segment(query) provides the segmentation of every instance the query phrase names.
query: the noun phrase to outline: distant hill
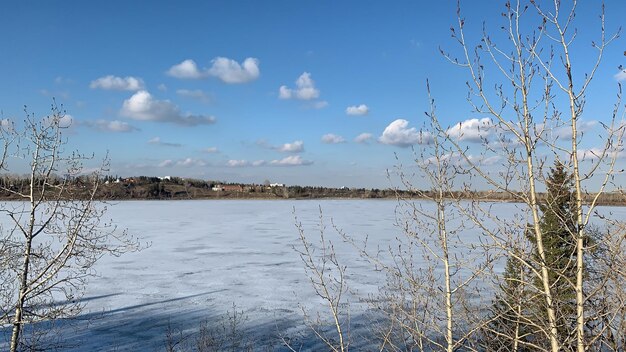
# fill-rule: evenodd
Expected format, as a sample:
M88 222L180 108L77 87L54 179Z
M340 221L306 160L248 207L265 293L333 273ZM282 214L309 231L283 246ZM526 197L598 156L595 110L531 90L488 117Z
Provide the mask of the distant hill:
M422 199L434 196L429 190L417 190L375 189L340 187L341 188L271 184L243 184L174 177L156 177L138 176L125 178L106 177L100 181L94 197L99 200L171 200L194 199L322 199L326 198L349 199L394 199L399 198ZM21 195L30 192L28 179L14 176L2 175L0 179L0 200L20 200L25 198ZM447 193L445 198L458 199L473 199L487 201L519 202L523 194L513 193L482 191L477 192L463 191L456 191ZM73 178L67 183L62 193L63 197L69 199L88 199L94 181L85 176ZM616 193L603 193L598 200L598 204L609 205L626 205L626 194ZM51 192L58 192L58 188L62 183L62 178L53 178L47 189ZM593 195L587 195L586 201L591 203ZM544 197L540 193L540 200Z

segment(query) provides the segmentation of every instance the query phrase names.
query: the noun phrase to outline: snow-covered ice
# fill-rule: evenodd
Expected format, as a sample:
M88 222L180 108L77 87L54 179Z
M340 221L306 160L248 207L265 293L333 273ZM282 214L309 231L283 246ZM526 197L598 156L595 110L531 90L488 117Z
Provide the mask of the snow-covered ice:
M71 346L66 350L77 351L115 350L120 351L163 350L166 330L184 332L196 331L203 321L216 321L235 305L238 311L243 311L256 334L255 339L269 339L278 334L290 334L301 322L302 317L299 304L314 310L321 304L311 288L298 255L292 247L300 244L294 216L298 217L313 243L319 234L320 207L323 211L328 238L333 240L339 258L347 267L351 288L363 296L376 292L384 279L364 260L360 258L352 246L342 242L331 226L331 218L336 226L357 239L369 238L369 243L385 247L403 232L396 224L396 200L216 200L210 201L123 201L110 206L107 215L115 224L150 245L143 250L118 257L105 256L95 265L98 275L90 280L83 298L85 309L76 320L59 327ZM353 318L367 308L351 296ZM514 205L502 204L497 211L505 214L515 210Z
M313 242L319 232L319 208L323 208L325 221L331 234L330 219L349 233L393 238L399 230L393 226L395 201L285 200L221 200L217 201L125 201L110 205L106 217L150 246L139 252L128 253L120 257L105 256L95 266L99 276L91 278L83 298L86 307L78 320L63 332L74 347L67 349L76 351L117 350L163 350L166 330L197 330L203 320L212 321L222 316L235 305L237 310L246 312L248 323L264 327L267 336L273 336L288 328L289 321L301 319L300 303L315 306L317 300L305 275L301 260L292 247L300 243L293 215L301 221ZM357 289L374 292L379 284L374 277L368 278L365 262L355 261L348 270L360 279ZM337 243L339 257L354 256L349 245Z

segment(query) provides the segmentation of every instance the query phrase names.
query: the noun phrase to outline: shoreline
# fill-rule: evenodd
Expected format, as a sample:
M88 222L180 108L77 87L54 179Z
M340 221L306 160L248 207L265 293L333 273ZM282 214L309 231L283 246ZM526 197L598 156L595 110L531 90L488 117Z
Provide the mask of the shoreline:
M150 201L160 202L201 201L233 201L240 200L263 201L303 201L312 200L347 201L353 200L368 201L394 201L398 202L407 201L415 201L419 200L430 201L425 197L405 197L348 197L326 196L302 197L258 197L260 196L249 197L239 195L235 196L227 195L229 196L199 197L186 198L182 197L162 198L133 197L131 198L107 198L97 197L92 200L107 203ZM512 199L492 198L455 198L447 197L446 200L463 202L472 201L483 203L501 203L524 204L524 202ZM626 202L597 201L595 206L605 206L626 207ZM27 202L27 199L21 199L10 197L0 197L0 202ZM76 198L66 200L70 201L79 201L85 199ZM585 202L584 206L589 206L590 202Z

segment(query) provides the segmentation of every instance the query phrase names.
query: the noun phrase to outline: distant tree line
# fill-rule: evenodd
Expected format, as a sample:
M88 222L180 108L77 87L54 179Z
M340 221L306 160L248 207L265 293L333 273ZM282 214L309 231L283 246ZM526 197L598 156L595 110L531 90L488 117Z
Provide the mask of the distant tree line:
M264 184L246 184L178 177L137 176L124 178L111 175L101 176L95 195L96 199L201 199L225 198L312 199L334 198L359 199L391 199L402 198L429 199L433 197L435 191L414 189L393 189L363 188L307 186L294 185L288 186L271 186ZM506 192L458 190L446 190L442 196L451 199L478 199L486 201L496 201L515 202L523 196L523 192ZM54 185L64 184L67 189L67 196L79 199L89 196L89 187L94 181L92 175L69 176L51 175L48 181ZM26 176L11 174L1 174L0 179L0 199L18 200L17 194L24 193L30 188L30 179ZM626 205L626 195L618 192L603 192L596 203L606 205ZM214 188L220 186L241 186L235 190L227 190L215 191ZM594 194L582 196L587 203L593 201ZM546 193L538 193L538 199L543 200L547 197Z

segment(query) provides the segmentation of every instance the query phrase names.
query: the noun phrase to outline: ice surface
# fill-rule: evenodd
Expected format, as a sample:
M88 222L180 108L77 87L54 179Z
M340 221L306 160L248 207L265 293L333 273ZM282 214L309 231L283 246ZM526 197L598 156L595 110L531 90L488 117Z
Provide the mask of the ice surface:
M376 292L383 279L368 263L360 258L352 246L342 242L332 228L330 220L338 227L359 240L369 236L369 243L384 248L403 232L396 224L396 201L390 200L218 200L208 201L124 201L109 207L108 217L121 228L125 228L150 246L142 251L117 257L103 257L96 265L98 276L90 280L84 296L85 310L73 323L61 326L62 333L72 345L68 350L77 351L115 350L120 351L163 350L166 331L170 329L183 332L196 331L202 321L215 321L234 305L245 312L259 339L283 333L289 334L295 326L302 325L299 303L314 311L321 303L312 290L299 257L291 246L300 245L293 215L298 217L313 242L319 233L320 207L323 211L329 239L334 240L339 258L348 268L350 286L361 296ZM352 295L352 316L357 316L366 308ZM510 204L502 204L497 211L508 214L516 208Z
M77 323L62 332L74 347L66 350L86 351L107 350L148 350L163 349L165 334L168 326L176 330L197 329L203 320L213 320L232 309L233 303L247 315L249 324L263 325L269 334L275 335L278 327L291 319L302 319L298 302L314 306L320 303L311 289L298 255L292 248L300 243L293 215L298 217L314 240L319 232L319 206L323 208L327 225L333 219L351 233L393 237L397 230L393 225L395 201L313 201L219 200L215 201L124 201L110 206L106 216L120 228L124 228L150 246L139 252L126 254L120 257L105 256L96 265L98 276L91 279L84 296L85 308ZM361 272L361 287L374 292L378 283ZM338 256L354 255L350 246L337 244ZM357 274L359 268L349 269ZM368 264L361 262L363 268Z

